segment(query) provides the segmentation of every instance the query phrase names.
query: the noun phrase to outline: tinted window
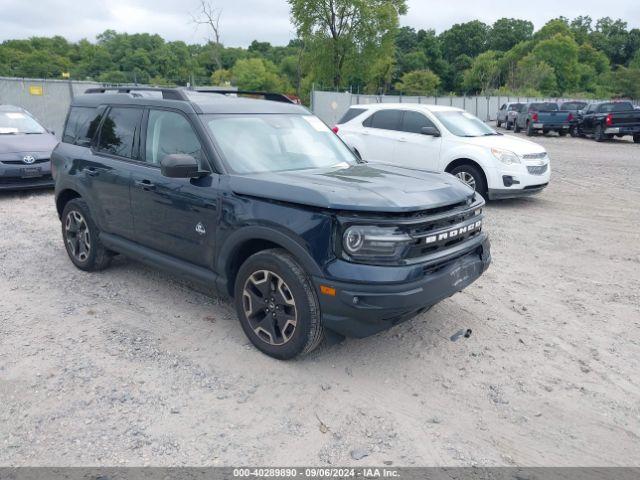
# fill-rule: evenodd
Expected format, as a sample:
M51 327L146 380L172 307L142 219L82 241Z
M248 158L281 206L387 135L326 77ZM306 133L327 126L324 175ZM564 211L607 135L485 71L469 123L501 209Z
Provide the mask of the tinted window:
M435 127L435 125L424 115L420 113L411 111L405 111L403 117L401 130L405 132L412 133L421 133L423 127Z
M366 111L365 109L359 108L350 108L343 116L338 122L338 124L343 124L353 119Z
M122 108L118 107L110 109L108 114L104 121L101 129L98 150L114 155L130 158L137 159L138 157L135 145L138 136L142 114L142 110L137 108Z
M599 112L605 113L616 112L628 111L634 109L633 105L629 102L615 102L609 103L601 104L599 108Z
M72 107L69 113L68 119L65 127L62 142L85 146L89 145L95 133L100 120L100 116L96 108L86 107Z
M518 103L516 104L511 104L509 107L509 111L513 111L520 112L523 105L523 104Z
M558 106L556 103L546 102L544 103L532 103L530 106L530 110L539 111L555 111L559 110Z
M146 135L146 154L145 158L146 162L159 165L161 159L167 155L174 154L187 154L192 156L198 160L202 168L204 167L202 148L197 136L187 119L179 113L167 111L155 110L150 110Z
M370 127L375 128L389 130L400 130L400 125L403 111L397 110L382 110L375 113L371 121Z

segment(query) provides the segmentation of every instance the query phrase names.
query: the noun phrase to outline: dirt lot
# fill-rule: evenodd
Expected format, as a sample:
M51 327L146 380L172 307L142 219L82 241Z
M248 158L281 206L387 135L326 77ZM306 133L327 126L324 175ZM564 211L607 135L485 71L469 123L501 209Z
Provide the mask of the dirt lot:
M601 145L587 139L537 138L553 155L553 183L540 197L489 204L486 227L492 237L494 264L480 281L416 319L377 336L326 347L306 359L286 363L275 361L257 352L243 335L230 302L207 296L163 274L122 258L100 275L76 270L65 256L51 192L0 195L0 465L325 465L329 464L458 465L639 465L640 453L640 145L617 141ZM457 331L471 328L471 338L450 339Z

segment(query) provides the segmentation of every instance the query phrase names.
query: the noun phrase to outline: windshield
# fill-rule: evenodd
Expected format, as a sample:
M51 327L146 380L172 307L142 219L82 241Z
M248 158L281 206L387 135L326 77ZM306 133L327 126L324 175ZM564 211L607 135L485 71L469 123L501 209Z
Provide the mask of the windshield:
M0 111L0 134L41 134L46 131L39 123L26 113L20 112L6 112Z
M474 137L494 135L500 134L488 126L478 118L468 112L458 111L445 111L443 112L434 112L437 119L453 134L460 137Z
M205 122L214 139L224 155L228 168L235 173L243 174L248 173L271 172L320 168L342 167L357 163L356 157L322 121L311 115L263 114L232 114L230 115L205 115Z

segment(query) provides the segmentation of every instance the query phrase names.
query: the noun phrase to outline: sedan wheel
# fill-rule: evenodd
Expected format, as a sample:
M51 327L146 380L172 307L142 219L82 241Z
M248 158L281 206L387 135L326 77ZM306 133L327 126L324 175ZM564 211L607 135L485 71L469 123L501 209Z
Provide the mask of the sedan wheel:
M473 176L469 173L465 171L461 171L456 174L456 176L470 187L476 190L476 182Z

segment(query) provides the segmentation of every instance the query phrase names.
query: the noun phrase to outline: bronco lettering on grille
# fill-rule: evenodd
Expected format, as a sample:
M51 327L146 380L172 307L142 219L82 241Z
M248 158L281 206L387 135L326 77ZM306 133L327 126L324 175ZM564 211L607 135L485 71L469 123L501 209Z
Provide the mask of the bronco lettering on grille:
M460 227L436 234L429 236L425 238L425 243L430 244L455 238L461 235L472 232L481 228L482 222L481 220L476 221L476 222Z

